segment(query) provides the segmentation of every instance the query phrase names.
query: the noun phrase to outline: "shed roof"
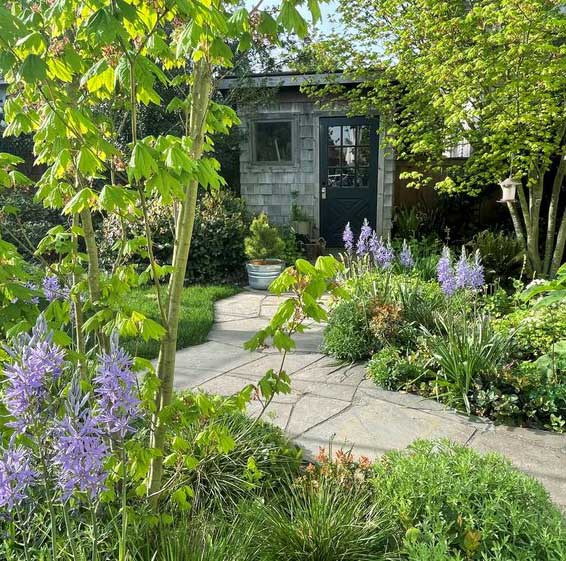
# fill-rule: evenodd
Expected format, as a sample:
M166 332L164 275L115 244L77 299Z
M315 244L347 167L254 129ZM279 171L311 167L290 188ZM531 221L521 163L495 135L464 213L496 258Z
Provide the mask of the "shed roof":
M279 72L275 73L259 73L251 74L245 77L228 76L218 81L217 87L221 90L227 90L236 88L242 86L242 80L248 80L249 85L256 87L295 88L305 85L324 85L333 83L344 84L350 84L359 83L359 80L353 79L349 77L341 72L325 73L314 73Z

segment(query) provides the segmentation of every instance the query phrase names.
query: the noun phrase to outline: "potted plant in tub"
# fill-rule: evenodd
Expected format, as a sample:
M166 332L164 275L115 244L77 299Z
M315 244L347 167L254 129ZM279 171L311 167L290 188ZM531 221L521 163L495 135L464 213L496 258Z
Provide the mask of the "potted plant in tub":
M284 250L285 244L277 228L269 224L268 219L265 213L262 213L254 219L250 227L250 235L245 240L245 251L246 255L250 261L246 264L249 280L249 286L255 289L266 290L273 280L277 278L284 268L285 264L279 257Z

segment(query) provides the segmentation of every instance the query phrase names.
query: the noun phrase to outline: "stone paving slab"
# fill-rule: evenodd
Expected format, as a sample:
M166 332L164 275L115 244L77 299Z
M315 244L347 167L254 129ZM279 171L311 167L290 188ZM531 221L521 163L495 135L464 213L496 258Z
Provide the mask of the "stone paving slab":
M290 395L277 395L264 414L264 418L282 428L311 455L315 455L320 447L353 448L354 454L376 458L388 451L405 447L418 438L448 438L484 453L493 451L503 454L517 467L537 478L544 484L557 504L566 507L566 436L548 432L494 425L490 420L469 418L435 401L415 395L381 390L370 380L364 379L365 369L364 365L344 365L319 353L324 326L317 326L296 337L297 349L287 356L285 368L292 378ZM269 368L280 368L281 354L269 347L253 353L242 349L242 344L264 326L276 310L280 299L259 291L246 291L215 304L216 320L207 343L177 352L176 388L198 388L208 392L229 395L241 389L249 382L256 382ZM260 401L252 401L247 408L250 416L257 416L262 408Z

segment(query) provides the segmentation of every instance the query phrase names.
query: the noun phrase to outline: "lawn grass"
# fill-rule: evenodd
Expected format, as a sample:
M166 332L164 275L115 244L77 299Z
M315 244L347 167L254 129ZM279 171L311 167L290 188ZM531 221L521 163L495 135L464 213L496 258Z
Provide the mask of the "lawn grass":
M231 285L192 285L184 288L181 305L181 313L178 336L177 349L180 349L205 342L214 321L214 301L234 295L241 291L238 287ZM159 321L159 314L155 292L154 288L144 288L133 291L128 297L128 305L154 320ZM123 339L123 346L132 355L150 359L157 358L159 349L159 342L154 340L145 341L140 337Z

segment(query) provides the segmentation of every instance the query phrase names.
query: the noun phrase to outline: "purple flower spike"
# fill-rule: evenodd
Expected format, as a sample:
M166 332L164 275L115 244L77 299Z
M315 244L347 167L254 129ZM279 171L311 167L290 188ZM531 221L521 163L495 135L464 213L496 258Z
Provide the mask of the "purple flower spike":
M107 475L104 465L108 452L108 448L103 439L102 431L98 425L97 419L93 418L87 411L83 411L78 417L66 416L61 420L55 430L56 439L54 463L59 471L59 484L62 490L63 499L67 501L74 492L87 493L91 499L95 499L105 488L105 483Z
M342 238L343 239L344 247L349 254L353 253L354 243L354 238L353 233L350 226L350 222L348 222L344 230Z
M375 264L382 269L389 269L394 261L395 255L393 250L389 243L385 244L381 238L378 239L376 234L374 233L371 240L371 251Z
M0 508L5 508L9 511L18 506L27 498L27 493L29 486L33 484L38 474L32 469L29 456L24 448L11 446L4 451L3 455L0 459Z
M399 261L404 268L408 269L412 269L415 263L410 246L407 243L404 239L401 252L399 256Z
M456 266L456 284L457 288L467 288L471 286L471 280L472 270L464 247L463 246L460 258Z
M441 286L444 293L448 296L452 296L455 292L457 288L456 275L455 277L452 265L452 260L449 248L444 246L441 257L437 265L437 279Z
M359 257L362 257L368 254L369 248L369 242L373 234L373 231L369 224L367 217L363 223L358 241L357 243L356 252Z
M52 334L47 332L47 328L44 318L40 316L32 331L32 335L22 335L16 342L16 346L7 350L14 362L5 366L6 385L3 398L3 402L14 421L7 424L19 432L25 432L28 426L37 421L44 400L47 394L49 385L61 376L64 365L64 351L52 342Z
M95 387L95 394L97 398L99 409L98 418L100 422L110 434L117 434L123 438L128 433L133 431L131 423L140 416L140 401L138 395L135 374L131 371L132 360L118 345L118 335L114 333L111 339L111 349L110 354L103 353L100 357L100 365L94 379Z
M475 254L473 263L470 268L470 288L477 290L481 289L485 283L484 273L484 269L481 263L481 257L479 249L477 249Z
M45 297L49 302L53 302L55 300L68 298L70 293L69 289L61 286L59 281L57 277L52 275L44 277L43 286L43 290Z

